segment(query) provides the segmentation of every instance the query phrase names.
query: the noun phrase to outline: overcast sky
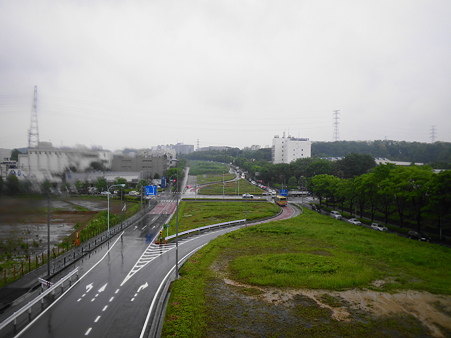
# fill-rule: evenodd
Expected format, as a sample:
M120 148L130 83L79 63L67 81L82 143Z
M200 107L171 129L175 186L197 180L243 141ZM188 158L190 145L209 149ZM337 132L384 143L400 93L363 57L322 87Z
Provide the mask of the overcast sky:
M261 0L147 1L114 0L82 1L0 0L0 148L27 147L31 117L34 86L38 87L38 121L40 141L50 141L56 146L94 145L113 150L129 147L142 148L163 144L183 143L204 146L226 145L240 148L253 145L270 146L274 135L304 137L316 141L334 141L334 110L339 110L339 140L397 140L431 142L431 133L434 127L436 141L451 141L451 1L447 0L322 0L272 1Z

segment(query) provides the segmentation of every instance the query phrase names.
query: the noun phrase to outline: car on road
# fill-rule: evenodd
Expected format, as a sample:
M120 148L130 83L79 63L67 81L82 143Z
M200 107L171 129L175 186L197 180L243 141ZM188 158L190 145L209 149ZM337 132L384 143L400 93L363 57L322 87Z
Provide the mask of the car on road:
M348 219L348 222L351 224L357 225L361 225L362 223L356 218L352 218Z
M384 225L377 223L372 223L370 227L371 227L371 229L379 231L387 231L388 229Z
M246 193L242 195L242 198L249 198L250 199L254 198L254 196L248 193Z
M431 240L431 238L426 234L421 232L413 231L409 231L408 234L409 239L412 239L420 241L425 241L430 242Z
M342 215L337 211L331 211L330 214L330 216L336 219L341 219L342 217Z
M101 195L108 195L111 193L108 191L103 191L102 190Z

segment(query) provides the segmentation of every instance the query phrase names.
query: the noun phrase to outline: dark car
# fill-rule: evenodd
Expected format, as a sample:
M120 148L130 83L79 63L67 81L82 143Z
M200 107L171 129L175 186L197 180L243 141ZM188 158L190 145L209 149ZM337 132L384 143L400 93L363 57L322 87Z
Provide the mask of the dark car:
M421 241L425 241L430 242L431 240L431 239L427 234L415 231L409 231L408 234L409 239L412 239Z

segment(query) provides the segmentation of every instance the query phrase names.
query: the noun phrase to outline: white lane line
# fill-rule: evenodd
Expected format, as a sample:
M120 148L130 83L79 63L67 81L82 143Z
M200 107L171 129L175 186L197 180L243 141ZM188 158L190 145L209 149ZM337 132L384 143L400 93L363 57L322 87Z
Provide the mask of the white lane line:
M107 305L102 309L103 313L108 307L108 305Z
M119 291L119 290L118 288L115 292L116 295Z
M89 335L89 334L92 329L93 328L90 328L86 331L85 336Z
M97 316L97 317L94 321L96 324L100 318L101 318L101 316Z
M135 298L132 298L131 301L133 302Z
M114 298L114 296L110 298L109 302L112 302Z
M69 292L84 278L98 265L103 261L105 257L107 257L109 253L124 233L126 231L123 231L119 236L113 243L107 251L98 262L93 265L90 269L77 280L58 298L51 304L42 312L27 325L24 329L15 336L16 338L20 336L31 326L48 311L56 304ZM91 327L87 332L86 335L91 331ZM103 311L105 310L107 306L106 306Z

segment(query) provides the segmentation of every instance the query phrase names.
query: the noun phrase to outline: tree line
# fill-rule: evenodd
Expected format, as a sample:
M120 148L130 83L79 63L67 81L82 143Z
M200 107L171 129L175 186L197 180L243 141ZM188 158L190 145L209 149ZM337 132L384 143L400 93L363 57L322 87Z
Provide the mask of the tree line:
M416 227L420 231L424 229L442 234L442 231L451 231L451 171L446 170L436 173L430 166L398 166L390 164L376 166L369 172L353 178L346 179L326 174L314 176L310 182L310 188L322 205L322 202L338 204L342 210L348 210L351 214L354 212L362 217L366 216L372 220L383 220L387 223L392 222L402 226Z

